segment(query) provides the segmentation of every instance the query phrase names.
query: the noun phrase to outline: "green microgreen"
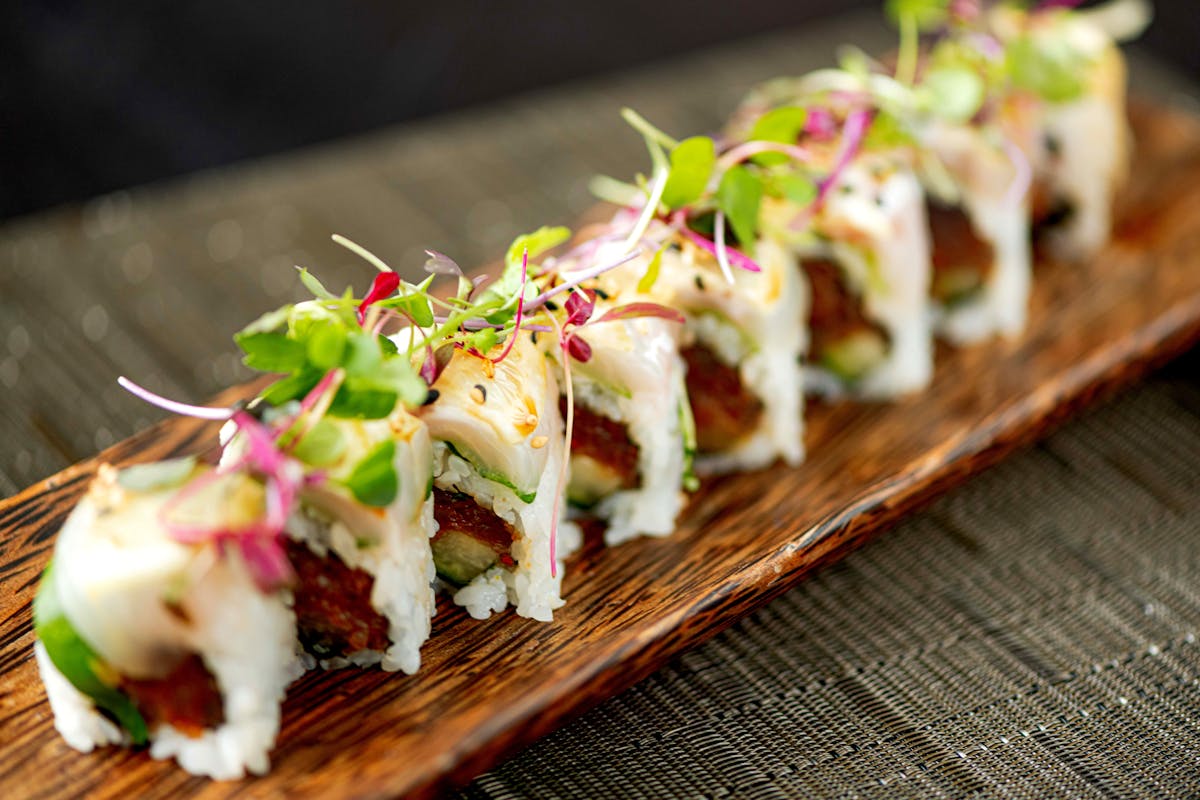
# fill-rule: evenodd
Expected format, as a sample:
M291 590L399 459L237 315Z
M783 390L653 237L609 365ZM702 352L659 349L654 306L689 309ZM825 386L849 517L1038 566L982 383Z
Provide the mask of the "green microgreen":
M343 482L357 500L363 504L378 507L386 507L395 499L399 490L399 477L394 464L396 442L389 438L377 443L354 468L351 473Z

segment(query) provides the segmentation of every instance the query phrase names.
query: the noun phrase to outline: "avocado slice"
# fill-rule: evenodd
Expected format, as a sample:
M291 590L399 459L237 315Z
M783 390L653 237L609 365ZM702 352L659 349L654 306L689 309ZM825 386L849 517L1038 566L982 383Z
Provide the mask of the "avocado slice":
M877 330L865 329L850 334L834 344L827 346L821 357L821 364L847 382L853 382L859 379L884 359L887 353L887 341Z
M91 648L67 618L60 599L52 561L44 572L33 606L35 632L51 661L64 677L79 691L91 699L96 706L111 715L119 725L127 731L135 745L144 745L149 737L146 722L130 698L117 688L120 674Z

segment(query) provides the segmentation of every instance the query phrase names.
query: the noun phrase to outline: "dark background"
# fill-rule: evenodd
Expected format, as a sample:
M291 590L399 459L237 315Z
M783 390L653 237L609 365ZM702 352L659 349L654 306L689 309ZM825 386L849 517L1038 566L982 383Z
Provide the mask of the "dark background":
M219 0L77 2L45 0L11 3L0 14L0 170L0 218L236 160L263 155L502 97L511 93L662 58L694 48L808 22L831 13L881 5L877 0L857 0L836 4L804 0L762 0L750 3L620 0L590 3L548 0L396 2L381 0L224 2ZM1157 0L1157 19L1142 44L1188 75L1200 75L1200 8L1194 0Z

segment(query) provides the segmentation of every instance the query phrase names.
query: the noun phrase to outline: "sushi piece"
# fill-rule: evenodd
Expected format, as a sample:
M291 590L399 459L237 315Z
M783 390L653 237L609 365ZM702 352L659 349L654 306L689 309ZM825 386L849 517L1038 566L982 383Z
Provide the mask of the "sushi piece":
M680 336L680 353L686 366L685 386L696 433L696 471L702 475L763 468L779 460L794 467L803 460L803 396L800 357L803 351L802 290L800 278L788 253L772 240L759 240L755 250L755 270L731 268L727 275L718 262L710 236L713 213L700 208L676 215L675 225L654 225L646 235L658 248L614 272L615 276L644 275L652 258L660 258L656 278L648 291L656 300L683 313L686 321Z
M306 472L294 508L282 529L285 551L294 572L292 589L298 636L309 666L379 665L387 671L416 672L435 608L430 540L435 528L431 491L432 443L425 425L405 408L423 401L428 390L405 354L400 354L389 341L366 330L370 304L334 297L292 305L258 320L235 337L252 365L288 372L250 407L262 420L281 453L291 454ZM243 459L253 430L243 428L233 437L227 425L223 465ZM378 292L374 303L386 302L386 294Z
M295 621L281 584L270 585L256 567L259 539L249 533L241 542L219 536L193 542L181 541L172 526L229 532L250 530L268 511L263 482L243 471L220 475L187 459L117 470L105 464L58 534L53 561L44 575L34 605L37 659L60 733L72 747L84 751L108 744L149 744L152 758L175 758L190 773L226 780L266 772L280 722L280 704L288 683L302 671L295 652Z
M565 502L559 485L566 455L557 383L548 360L526 332L519 332L507 353L501 344L482 356L452 345L443 345L447 362L432 386L431 400L417 412L433 438L433 498L438 530L431 544L437 574L455 589L452 600L480 620L513 604L518 615L548 622L561 605L562 559L578 545L579 530L570 524L558 525L556 542L554 523Z
M1013 337L1023 330L1026 320L1032 272L1027 184L1012 156L1013 144L1007 144L1001 131L934 119L921 129L920 139L925 159L934 159L949 181L935 179L923 172L931 239L931 294L938 333L956 344L972 343L996 334Z
M296 575L291 588L298 636L310 666L315 662L324 668L379 665L386 671L416 672L420 664L420 647L428 637L435 608L434 569L429 541L435 530L432 491L432 445L426 425L399 405L386 419L370 420L324 418L297 442L296 452L311 459L305 464L323 479L308 482L299 494L299 501L284 527L286 555ZM378 485L366 490L357 487L355 476L375 471L385 477ZM235 455L240 441L234 438L225 455Z
M1008 6L998 6L989 14L989 26L1005 48L1007 68L1016 93L1027 95L1039 132L1028 154L1034 170L1032 209L1034 231L1046 241L1054 255L1070 259L1089 258L1110 238L1113 200L1128 173L1132 147L1126 112L1126 64L1116 41L1136 37L1149 22L1152 13L1147 2L1125 0L1083 10L1048 8L1027 12Z
M652 307L648 297L606 276L575 292L575 298L587 297L589 322L577 335L588 347L584 354L563 349L555 337L545 336L539 341L553 361L560 390L560 410L565 419L571 402L570 479L567 488L568 501L587 515L606 521L605 542L612 546L640 535L663 536L671 534L686 501L686 491L696 486L691 470L696 438L684 382L685 366L677 348L683 316ZM567 396L565 360L570 359L571 398ZM572 270L560 265L559 274L569 279ZM604 259L603 248L597 249L597 258Z
M806 213L786 201L772 203L764 212L773 219L767 235L775 234L797 260L805 281L801 315L808 330L804 388L811 393L834 397L847 393L870 399L884 399L919 391L931 381L933 361L929 292L931 273L929 238L923 190L906 158L888 153L862 153L837 173L823 201ZM807 226L797 233L793 222L798 214L807 214Z

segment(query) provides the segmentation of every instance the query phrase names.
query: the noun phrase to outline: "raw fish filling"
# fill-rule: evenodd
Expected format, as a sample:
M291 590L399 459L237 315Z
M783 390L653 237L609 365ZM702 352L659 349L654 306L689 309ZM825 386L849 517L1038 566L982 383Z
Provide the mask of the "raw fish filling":
M189 736L196 739L206 731L217 727L224 722L223 701L215 679L208 670L200 656L194 653L188 655L165 677L153 679L122 679L120 687L131 699L151 731L164 723Z
M744 436L757 428L763 409L762 401L744 386L737 369L721 362L710 349L696 342L680 351L686 365L686 384L696 429L698 451L702 453L719 453L732 447Z
M363 650L384 651L389 647L388 620L371 606L372 576L363 570L350 568L331 551L324 556L317 556L302 542L287 537L286 551L297 577L294 606L299 638L306 650L319 658L347 657Z
M932 238L932 297L943 305L952 305L969 300L982 290L994 266L994 248L977 234L969 218L962 208L930 202L926 205Z
M862 298L845 285L839 266L830 259L804 259L801 265L808 279L811 303L809 321L810 342L808 356L809 363L819 365L834 372L844 380L851 381L858 379L881 361L887 354L889 343L886 332L866 316Z
M516 534L510 525L490 510L482 507L469 494L434 488L434 515L439 528L431 543L433 558L438 575L454 585L465 585L496 564L508 568L517 566L511 554L511 547Z
M641 484L638 469L639 449L630 439L626 426L577 402L574 406L574 413L571 443L572 474L567 494L571 502L581 506L590 506L605 496L619 490L636 488ZM560 410L565 418L567 410L565 397L560 397Z

